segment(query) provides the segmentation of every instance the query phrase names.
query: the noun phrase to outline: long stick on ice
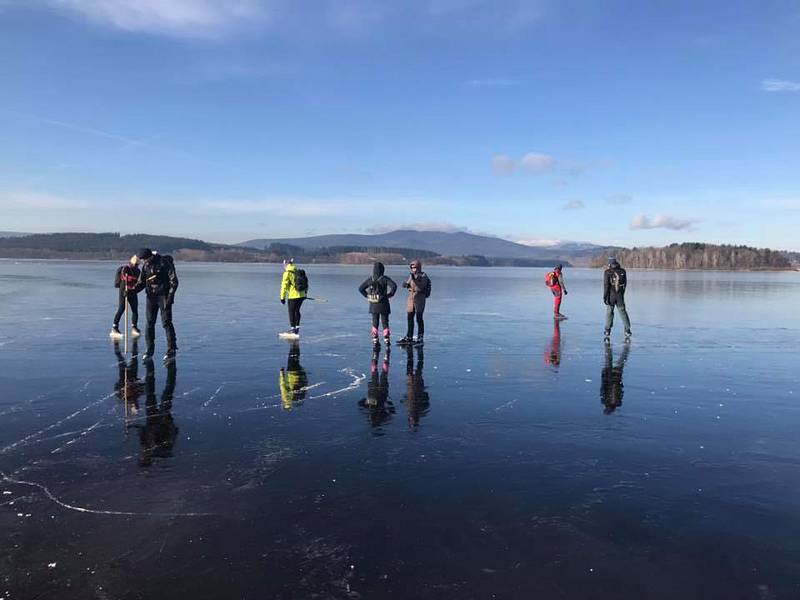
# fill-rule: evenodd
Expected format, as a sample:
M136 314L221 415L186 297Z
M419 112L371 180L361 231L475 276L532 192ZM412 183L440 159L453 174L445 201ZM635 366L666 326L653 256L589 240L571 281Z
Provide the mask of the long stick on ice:
M125 298L124 303L125 301L124 337L124 355L127 359L128 351L128 330L129 326L128 317L128 307L127 288L124 291Z

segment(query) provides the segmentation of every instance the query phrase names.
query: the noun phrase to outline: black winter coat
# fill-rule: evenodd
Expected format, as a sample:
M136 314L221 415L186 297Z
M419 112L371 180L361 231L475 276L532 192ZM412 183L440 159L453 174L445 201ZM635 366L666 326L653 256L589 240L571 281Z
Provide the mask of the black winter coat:
M624 268L618 266L615 268L608 267L604 273L604 304L609 305L624 304L624 296L627 285L627 275Z
M389 299L396 293L397 285L392 279L384 275L384 265L379 262L375 262L373 269L373 275L365 280L359 287L359 291L363 296L369 300L369 314L391 314Z
M155 254L152 258L143 262L140 276L136 288L137 293L143 289L145 290L148 297L166 296L169 303L172 303L179 283L172 257L168 255Z

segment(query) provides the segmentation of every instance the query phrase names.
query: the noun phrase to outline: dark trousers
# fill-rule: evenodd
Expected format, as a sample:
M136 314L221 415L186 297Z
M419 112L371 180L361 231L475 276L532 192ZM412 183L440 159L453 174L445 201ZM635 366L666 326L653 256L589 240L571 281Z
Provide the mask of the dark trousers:
M138 298L136 292L131 290L127 292L127 300L130 307L132 318L132 324L135 328L138 323ZM121 318L125 310L125 305L126 293L125 288L121 285L119 289L118 308L113 321L114 327L118 326Z
M414 329L414 321L416 317L416 319L418 334L421 338L424 334L424 327L423 312L414 311L407 313L407 337L413 337Z
M372 326L376 331L381 322L384 329L389 329L389 313L371 313Z
M289 319L290 327L299 327L301 318L300 308L305 298L298 298L296 299L289 299L287 300Z
M168 302L167 297L163 296L147 296L146 310L147 322L146 334L147 354L153 354L155 346L155 326L159 310L161 314L161 322L164 329L167 341L167 351L176 350L176 336L172 320L172 305Z

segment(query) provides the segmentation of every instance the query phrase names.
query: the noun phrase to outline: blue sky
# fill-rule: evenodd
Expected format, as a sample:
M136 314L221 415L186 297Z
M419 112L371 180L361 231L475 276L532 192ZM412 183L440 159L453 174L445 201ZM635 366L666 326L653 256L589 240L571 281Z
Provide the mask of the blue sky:
M321 233L382 231L402 226L435 229L461 229L535 243L566 239L630 246L693 240L800 249L800 5L796 2L607 2L528 0L407 0L401 3L357 0L0 0L0 230L152 232L226 242Z

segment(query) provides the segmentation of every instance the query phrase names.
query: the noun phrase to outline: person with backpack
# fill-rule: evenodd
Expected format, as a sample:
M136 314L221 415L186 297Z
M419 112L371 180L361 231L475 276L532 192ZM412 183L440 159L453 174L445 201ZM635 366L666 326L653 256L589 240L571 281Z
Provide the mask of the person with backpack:
M293 259L283 260L284 270L282 278L280 293L280 302L286 305L288 299L288 311L290 330L283 334L284 337L299 338L301 316L300 309L304 300L306 299L309 285L307 276L304 270L297 268Z
M146 311L147 320L146 335L146 354L142 357L145 361L152 360L155 349L155 324L160 311L161 317L161 322L165 332L167 343L167 351L164 357L165 362L174 359L177 350L175 329L172 320L172 308L179 283L172 256L166 255L161 255L146 248L141 248L137 254L138 260L142 265L136 288L137 292L145 289L147 298Z
M421 260L414 260L409 265L410 275L406 281L402 284L409 292L406 308L407 316L407 334L398 341L398 345L423 345L424 327L423 315L427 299L431 292L431 282L427 275L422 270ZM417 337L414 339L414 326L415 318L417 325Z
M545 278L545 283L550 289L554 297L554 319L566 319L567 317L560 312L562 297L568 293L566 288L562 271L564 266L558 263L552 271L548 272Z
M625 293L627 286L627 275L625 270L614 257L609 257L608 266L604 273L604 292L603 299L606 306L606 315L604 335L605 339L609 340L614 319L614 307L618 311L623 322L626 341L631 339L632 334L629 316L626 309L625 300Z
M140 273L140 269L136 265L139 258L135 255L130 258L128 263L119 267L115 272L114 285L119 291L118 298L118 307L113 320L112 329L109 335L111 338L118 339L122 338L123 334L119 331L119 323L122 316L125 311L126 301L130 307L132 318L132 337L137 338L142 334L138 328L138 299L136 287Z
M389 299L396 293L397 285L393 280L385 275L385 266L380 262L375 262L373 266L373 274L359 286L359 291L369 302L369 312L372 318L372 326L371 333L374 346L379 346L378 325L382 323L384 340L388 347L390 343L389 316L391 311Z

